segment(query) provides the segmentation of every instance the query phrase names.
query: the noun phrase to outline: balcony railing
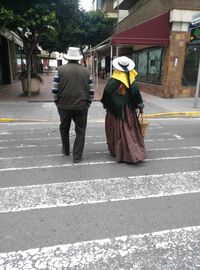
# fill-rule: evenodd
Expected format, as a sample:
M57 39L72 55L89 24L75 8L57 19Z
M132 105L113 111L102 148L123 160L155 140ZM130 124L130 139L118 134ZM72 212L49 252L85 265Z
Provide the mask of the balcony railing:
M119 9L128 10L138 2L140 0L113 0L113 7L116 9L119 4Z

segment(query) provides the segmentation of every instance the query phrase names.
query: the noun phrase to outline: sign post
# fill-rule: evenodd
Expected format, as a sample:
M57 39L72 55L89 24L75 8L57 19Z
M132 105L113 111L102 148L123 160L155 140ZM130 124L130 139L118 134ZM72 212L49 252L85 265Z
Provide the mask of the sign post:
M199 61L198 74L197 79L196 90L194 102L194 108L197 108L198 102L199 91L200 85L200 59L199 57Z
M196 13L198 14L194 14L192 17L192 23L191 21L192 25L196 25L196 24L200 23L200 13Z

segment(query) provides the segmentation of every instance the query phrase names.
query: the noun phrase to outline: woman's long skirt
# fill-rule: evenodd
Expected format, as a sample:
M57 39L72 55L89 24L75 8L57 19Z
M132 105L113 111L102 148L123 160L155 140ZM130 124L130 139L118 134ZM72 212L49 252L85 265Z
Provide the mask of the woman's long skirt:
M118 119L108 111L106 115L105 126L107 141L108 145L108 149L110 152L116 159L119 162L135 163L144 160L146 156L145 153L145 147L143 138L141 134L138 119L135 111L132 111L127 105L124 110L124 114L123 119Z

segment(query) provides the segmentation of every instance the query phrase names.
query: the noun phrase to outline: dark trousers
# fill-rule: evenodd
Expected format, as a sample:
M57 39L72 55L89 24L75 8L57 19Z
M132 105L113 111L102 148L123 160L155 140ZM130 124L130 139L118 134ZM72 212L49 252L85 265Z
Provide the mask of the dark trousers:
M82 155L85 142L85 135L87 123L87 118L88 110L80 110L82 111L76 110L63 110L58 108L58 112L60 117L61 124L60 122L60 131L62 143L63 151L66 155L68 155L70 151L70 146L69 133L72 119L75 124L75 131L76 135L73 148L73 158L76 159L80 159Z

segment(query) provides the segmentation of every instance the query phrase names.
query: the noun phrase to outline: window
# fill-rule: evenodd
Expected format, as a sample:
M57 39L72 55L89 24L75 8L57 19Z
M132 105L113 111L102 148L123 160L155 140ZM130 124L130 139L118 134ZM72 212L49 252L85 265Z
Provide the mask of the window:
M149 52L148 65L148 69L147 80L152 83L157 84L161 84L161 72L162 54L162 49L160 48L158 49L150 50Z
M142 81L145 81L147 76L147 70L148 56L146 51L142 52L141 51L138 55L138 62L137 60L138 66L137 70L138 74L138 79Z
M21 52L22 48L21 47L16 44L15 43L16 57L16 72L18 73L22 71L22 50Z
M136 65L136 69L138 73L137 79L138 81L150 83L155 84L161 84L163 71L164 49L159 47L160 48L152 48L139 51L134 53L133 57L135 61Z
M188 47L186 53L184 68L183 72L182 81L182 85L185 86L195 86L197 82L197 76L199 63L200 53L200 44L188 45Z

